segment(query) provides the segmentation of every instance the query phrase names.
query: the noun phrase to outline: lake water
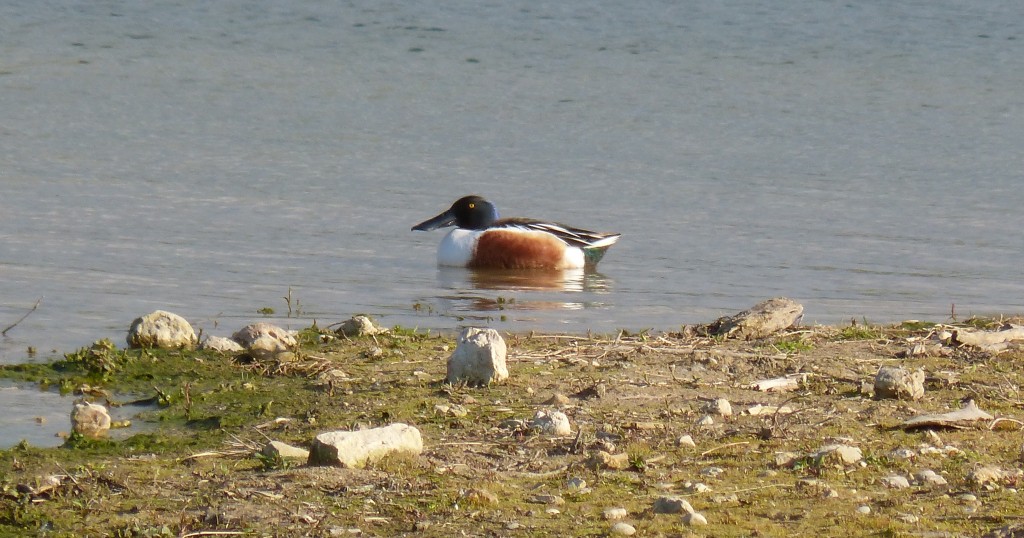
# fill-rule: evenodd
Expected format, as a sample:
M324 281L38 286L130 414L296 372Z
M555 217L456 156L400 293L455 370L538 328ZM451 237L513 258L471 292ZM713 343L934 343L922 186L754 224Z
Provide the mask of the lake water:
M786 295L805 305L805 322L936 320L958 315L1024 312L1024 12L1017 1L929 1L655 2L398 2L84 2L5 3L0 10L0 328L12 324L41 299L38 309L0 339L0 362L47 360L106 336L121 345L132 318L159 308L177 312L208 334L227 335L250 322L265 320L293 328L334 323L357 313L373 314L384 324L444 330L475 323L504 329L575 332L676 328L735 312L771 296ZM409 230L469 192L488 196L506 216L531 216L624 235L593 274L520 279L436 268L434 251L443 234Z

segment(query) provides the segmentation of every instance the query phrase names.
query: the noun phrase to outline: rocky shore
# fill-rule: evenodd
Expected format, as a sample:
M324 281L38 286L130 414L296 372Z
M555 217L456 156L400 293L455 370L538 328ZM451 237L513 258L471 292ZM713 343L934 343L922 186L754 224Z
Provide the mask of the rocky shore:
M104 340L48 365L30 364L2 367L0 376L79 394L65 446L48 450L23 444L0 452L0 533L57 536L700 536L887 535L926 536L1021 536L1024 408L1024 331L1018 318L827 327L799 325L801 305L775 298L734 316L669 333L621 332L609 335L509 334L471 327L444 335L381 327L365 316L296 332L257 322L227 336L199 338L183 318L160 310L134 320L124 349ZM149 409L133 420L150 426L141 434L103 417L103 408L141 400ZM129 429L113 441L107 432L119 426Z

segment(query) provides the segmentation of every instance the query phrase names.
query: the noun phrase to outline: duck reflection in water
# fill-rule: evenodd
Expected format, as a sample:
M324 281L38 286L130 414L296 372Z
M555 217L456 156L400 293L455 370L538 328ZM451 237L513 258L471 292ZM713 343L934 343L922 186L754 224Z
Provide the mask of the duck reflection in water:
M492 311L497 310L572 310L603 306L603 303L590 300L583 301L579 296L565 296L564 292L604 294L610 289L611 280L602 274L581 269L553 270L475 270L441 267L438 272L439 287L455 293L441 298L458 310ZM503 297L499 294L497 298L489 297L468 290L521 292L510 298Z

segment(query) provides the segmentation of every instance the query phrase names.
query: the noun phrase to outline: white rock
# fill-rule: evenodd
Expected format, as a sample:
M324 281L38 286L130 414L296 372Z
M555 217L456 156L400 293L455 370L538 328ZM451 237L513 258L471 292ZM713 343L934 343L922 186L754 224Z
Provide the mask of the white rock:
M709 524L707 520L701 513L696 512L692 512L686 514L683 518L684 523L691 526L701 526Z
M336 331L337 333L348 337L359 336L366 336L375 335L388 332L384 329L375 324L371 318L361 315L357 315L342 323Z
M831 463L843 465L852 465L863 459L862 451L859 448L847 445L839 444L831 444L822 447L818 451L811 455L813 459L826 463Z
M910 486L909 480L905 477L900 475L889 475L881 479L881 483L885 486L891 489L900 489L909 488Z
M704 415L695 423L699 426L710 426L714 424L714 418L709 415Z
M422 451L423 444L419 429L402 423L395 423L388 426L358 431L339 431L322 433L316 436L311 447L308 463L312 465L333 465L348 468L362 468L369 462L373 462L393 453L405 453L418 456Z
M106 435L110 428L111 424L111 419L105 407L101 405L80 401L75 403L70 416L73 431L87 437L97 438Z
M920 485L935 487L944 486L948 484L946 479L934 471L929 469L925 469L914 474L914 478Z
M452 384L461 382L465 382L472 385L486 385L503 381L509 376L506 364L506 344L498 332L492 329L467 328L462 331L457 340L457 345L447 364L447 381Z
M918 455L916 451L906 448L900 448L893 451L889 453L889 456L894 459L913 459Z
M606 509L603 513L603 517L607 520L618 520L627 517L628 513L626 509L621 507L614 507Z
M683 435L678 438L676 442L677 446L692 448L696 447L695 441L693 440L692 436L687 434L688 435Z
M866 515L871 513L871 508L866 505L862 505L857 507L856 511L857 513L862 515Z
M540 431L544 434L554 436L566 436L571 434L571 427L569 419L567 415L560 411L545 411L537 411L531 422L531 427Z
M729 417L733 415L732 407L729 401L723 397L710 402L704 406L704 411L709 414L724 417Z
M636 533L636 529L631 525L627 523L621 521L616 523L611 527L610 532L612 535L625 536L631 536Z
M705 484L700 482L694 482L688 481L684 483L683 489L688 493L706 493L711 491L711 488Z
M654 513L666 513L666 514L687 512L685 513L694 513L695 511L690 504L684 498L677 496L662 496L655 500L653 507Z
M200 349L217 351L222 353L239 352L244 350L244 348L234 340L228 338L217 336L208 336L200 345Z
M283 459L308 461L309 454L308 450L290 445L279 441L271 441L265 445L261 451L263 455L271 458L276 457Z
M191 348L197 344L197 336L191 325L182 317L166 311L158 310L134 320L128 330L127 342L130 347L135 348L139 347L172 349Z

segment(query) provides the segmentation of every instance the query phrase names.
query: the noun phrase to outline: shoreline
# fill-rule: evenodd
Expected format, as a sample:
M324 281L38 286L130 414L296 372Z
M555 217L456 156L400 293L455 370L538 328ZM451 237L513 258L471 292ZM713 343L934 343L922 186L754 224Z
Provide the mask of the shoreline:
M701 336L686 331L578 335L504 333L510 378L486 387L444 383L446 364L457 344L453 336L396 329L371 335L343 335L310 328L300 332L292 361L278 354L257 358L211 351L127 350L103 345L79 350L58 363L2 366L1 377L71 391L89 383L86 398L109 404L130 393L152 398L153 407L132 420L153 428L115 441L74 436L61 448L20 445L1 451L0 531L48 531L55 536L115 534L134 536L223 534L321 536L344 534L446 536L462 532L510 535L605 535L631 528L645 535L686 532L719 536L807 534L838 529L849 535L935 531L979 535L1014 523L1022 476L1020 437L1024 406L1017 390L1024 382L1024 351L1016 340L997 352L955 342L951 333L1000 330L1000 320L973 319L966 323L794 327L754 340ZM410 424L422 433L423 451L418 456L394 455L357 470L322 466L262 453L270 439L304 449L321 432L366 430L396 423ZM951 412L967 397L995 419L948 428L906 429L900 425L917 414ZM916 399L876 398L876 377L883 366L923 371L923 395ZM531 426L538 412L565 414L572 432L553 436ZM787 392L759 391L757 381L791 377L799 381ZM822 449L830 445L847 446L861 455L849 462ZM701 518L665 507L682 498Z

